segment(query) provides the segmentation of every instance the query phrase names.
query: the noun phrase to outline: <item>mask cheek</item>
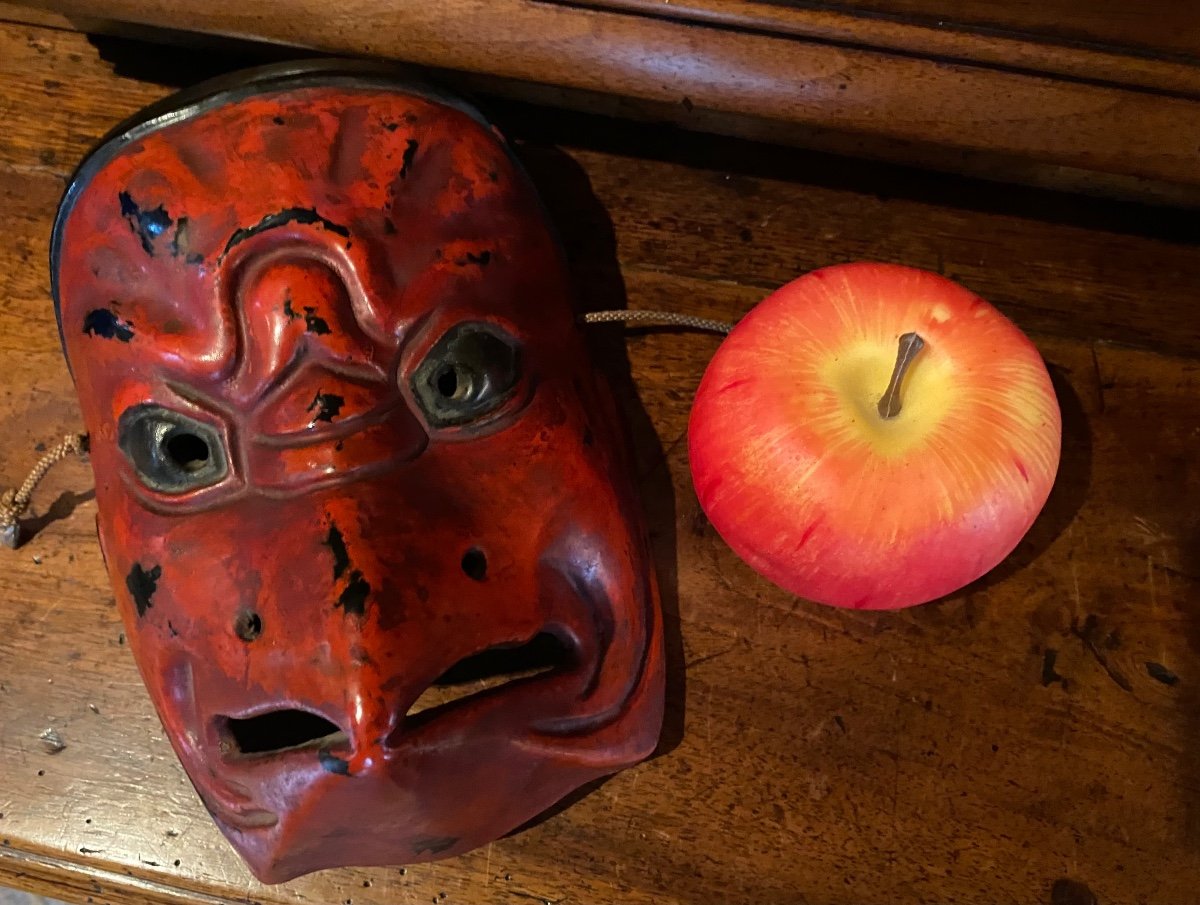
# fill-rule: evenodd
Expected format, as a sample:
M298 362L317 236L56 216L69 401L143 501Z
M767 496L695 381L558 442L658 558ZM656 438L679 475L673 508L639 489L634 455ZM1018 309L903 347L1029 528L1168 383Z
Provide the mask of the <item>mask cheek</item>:
M538 587L548 610L561 615L563 623L573 629L580 668L572 696L540 716L523 742L527 747L592 768L615 769L649 753L656 743L660 724L663 677L662 637L657 589L650 568L648 548L637 525L627 521L612 488L597 477L586 498L593 509L593 523L583 530L575 516L578 507L568 504L548 520L541 534Z

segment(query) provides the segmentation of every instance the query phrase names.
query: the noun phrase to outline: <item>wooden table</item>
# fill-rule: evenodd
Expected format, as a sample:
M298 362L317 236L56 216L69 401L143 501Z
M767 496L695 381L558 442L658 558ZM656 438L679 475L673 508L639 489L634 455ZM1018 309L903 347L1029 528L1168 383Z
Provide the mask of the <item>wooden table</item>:
M1200 232L1194 214L1008 187L500 102L485 105L514 139L562 225L587 307L656 307L733 320L776 285L815 265L869 257L937 269L987 296L1032 334L1050 364L1065 411L1062 473L1045 513L1008 563L951 599L902 613L851 613L819 607L777 591L737 560L703 519L689 482L684 429L691 396L718 339L704 335L597 328L597 350L620 387L636 437L640 482L665 594L672 678L666 732L657 757L610 780L531 829L455 860L409 868L334 870L268 889L255 883L208 819L163 737L126 648L95 543L90 471L77 461L61 466L38 492L29 544L0 562L0 882L80 902L215 903L745 903L1194 903L1200 870L1200 317ZM50 307L46 261L51 217L71 167L110 125L150 101L231 61L0 21L0 431L0 485L16 482L36 457L35 446L79 425ZM67 746L54 754L38 735L53 727Z

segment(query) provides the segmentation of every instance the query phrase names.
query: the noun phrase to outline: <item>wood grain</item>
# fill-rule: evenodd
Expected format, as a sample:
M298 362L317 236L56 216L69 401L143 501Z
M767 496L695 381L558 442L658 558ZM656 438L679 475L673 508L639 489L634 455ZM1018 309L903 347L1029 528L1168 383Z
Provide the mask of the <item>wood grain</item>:
M700 22L719 26L797 36L833 43L1041 73L1186 94L1195 97L1200 86L1200 71L1194 58L1178 58L1174 53L1132 52L1120 39L1099 44L1068 41L1054 34L1063 22L1091 22L1095 5L1063 0L1057 9L1038 4L1049 15L1027 22L1024 30L1000 28L985 15L979 25L957 19L968 4L921 3L925 13L897 8L886 14L887 1L813 4L784 0L673 0L669 5L653 0L541 0L600 9L621 10L684 22ZM1200 15L1194 8L1162 0L1158 6L1170 8L1169 16L1151 17L1142 6L1124 5L1109 11L1118 38L1125 18L1135 18L1154 29L1160 45L1178 39L1180 32L1170 27L1177 21L1182 28L1183 40L1190 41L1200 25ZM1152 39L1148 46L1152 52L1160 47ZM1015 2L999 5L1012 12ZM994 14L998 4L985 5ZM890 5L901 8L903 0Z
M1200 13L1194 5L1166 0L1143 0L1135 5L1117 0L1011 0L959 0L950 7L939 0L837 0L831 5L845 9L866 11L893 18L924 20L945 27L988 29L1028 36L1056 35L1069 40L1119 47L1138 46L1160 54L1169 51L1195 58L1200 55ZM783 6L801 6L797 0L762 0Z
M587 307L656 307L733 319L773 285L812 265L867 255L937 266L1000 302L1033 336L1051 365L1065 413L1064 468L1046 511L1009 563L960 594L906 613L858 614L821 608L778 592L739 563L704 520L689 484L684 436L691 396L717 337L597 327L596 347L620 388L636 438L641 487L665 592L673 669L667 730L659 757L608 781L534 827L459 859L407 869L330 871L270 889L254 883L209 821L163 738L124 643L95 543L88 468L74 461L54 471L35 499L35 536L0 569L0 881L79 902L220 903L575 902L1048 903L1057 890L1088 889L1101 903L1191 903L1200 858L1200 626L1200 474L1193 463L1200 430L1200 352L1189 291L1200 265L1193 226L1173 213L960 182L947 189L921 175L733 142L696 149L679 134L489 102L514 137L563 230ZM171 50L157 71L149 47L90 41L66 31L0 25L0 223L0 340L1 485L17 481L36 456L34 445L75 427L78 417L49 306L46 261L49 225L67 173L88 145L116 121L168 89L131 73L165 72L184 82L203 62ZM52 726L68 746L51 755L37 738Z
M184 6L159 0L42 0L37 5L88 22L103 20L259 40L341 54L380 56L550 88L563 103L593 102L593 95L626 100L640 116L664 118L688 127L820 147L1007 178L1060 179L1079 186L1078 171L1104 174L1098 189L1196 203L1200 180L1194 157L1200 144L1200 106L1193 63L1185 59L1165 60L1160 83L1132 56L1128 68L1143 74L1123 81L1121 62L1021 68L994 47L975 55L964 46L951 56L890 45L874 46L829 39L819 24L797 29L792 15L777 29L765 13L742 25L699 17L690 20L537 0L447 0L434 4L382 4L375 0L330 4L315 0L261 0ZM1056 55L1076 59L1076 51L1065 47ZM1095 82L1097 71L1119 81Z

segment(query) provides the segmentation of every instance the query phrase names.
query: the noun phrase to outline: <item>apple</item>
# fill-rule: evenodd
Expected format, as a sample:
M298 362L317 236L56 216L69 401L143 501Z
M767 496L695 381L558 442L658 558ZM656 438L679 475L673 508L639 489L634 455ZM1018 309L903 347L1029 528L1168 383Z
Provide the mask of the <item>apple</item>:
M700 504L718 533L748 565L789 592L824 604L859 609L889 609L916 605L950 593L990 571L1016 547L1046 502L1059 465L1062 418L1045 364L1032 342L998 310L962 286L933 273L899 265L852 263L815 270L779 289L749 312L729 333L706 369L691 412L688 437L691 472Z

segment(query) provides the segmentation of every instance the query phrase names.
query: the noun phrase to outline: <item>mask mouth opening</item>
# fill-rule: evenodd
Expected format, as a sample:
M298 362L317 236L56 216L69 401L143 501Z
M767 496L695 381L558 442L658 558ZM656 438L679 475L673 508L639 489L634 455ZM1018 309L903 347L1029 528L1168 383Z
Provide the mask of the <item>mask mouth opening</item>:
M334 747L346 744L347 736L338 726L321 716L308 711L291 708L271 710L248 718L217 717L217 728L222 753L229 758L263 757L297 749Z
M495 645L463 658L448 669L425 690L409 709L398 732L405 733L423 725L450 708L462 705L475 698L494 694L509 685L525 682L550 673L567 671L578 664L576 646L563 635L545 629L524 643Z

